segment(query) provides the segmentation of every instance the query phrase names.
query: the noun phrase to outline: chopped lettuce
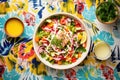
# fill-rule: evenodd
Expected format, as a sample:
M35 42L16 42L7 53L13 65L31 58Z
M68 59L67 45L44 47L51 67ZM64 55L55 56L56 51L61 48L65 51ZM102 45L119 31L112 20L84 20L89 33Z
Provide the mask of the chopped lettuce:
M40 31L37 35L41 38L45 36L48 36L49 34L49 33L44 31Z
M41 53L40 54L42 58L46 57L46 54L43 52Z
M72 33L76 32L76 30L75 26L68 26L70 30L71 32L72 30Z

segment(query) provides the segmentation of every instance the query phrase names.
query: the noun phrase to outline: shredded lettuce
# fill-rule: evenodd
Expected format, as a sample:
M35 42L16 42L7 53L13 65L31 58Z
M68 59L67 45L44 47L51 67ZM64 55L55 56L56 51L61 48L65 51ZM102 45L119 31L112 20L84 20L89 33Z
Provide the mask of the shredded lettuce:
M45 36L48 36L49 34L49 33L44 31L40 31L38 34L39 37L41 38Z

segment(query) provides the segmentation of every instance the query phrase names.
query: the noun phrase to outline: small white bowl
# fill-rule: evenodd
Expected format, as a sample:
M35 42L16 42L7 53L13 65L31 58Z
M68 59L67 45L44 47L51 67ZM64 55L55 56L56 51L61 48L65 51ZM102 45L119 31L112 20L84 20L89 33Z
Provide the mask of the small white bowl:
M88 53L90 46L90 35L87 28L83 22L82 21L82 20L75 16L69 13L66 13L62 12L60 13L56 13L48 16L41 20L41 21L39 25L39 26L36 27L33 37L33 43L34 49L38 57L41 61L42 62L46 65L52 68L57 69L68 69L74 67L79 64L85 59L88 54ZM87 34L87 41L86 52L82 53L81 57L78 59L77 60L77 61L71 64L65 65L52 64L47 61L43 58L41 57L37 51L37 50L36 46L37 48L37 43L35 41L35 37L38 29L43 23L46 19L52 16L54 16L55 15L63 15L68 16L77 20L80 21L80 22L84 27Z
M106 59L110 58L111 54L111 49L109 45L103 41L99 41L101 42L97 42L94 47L94 52L97 59L102 60L108 60Z

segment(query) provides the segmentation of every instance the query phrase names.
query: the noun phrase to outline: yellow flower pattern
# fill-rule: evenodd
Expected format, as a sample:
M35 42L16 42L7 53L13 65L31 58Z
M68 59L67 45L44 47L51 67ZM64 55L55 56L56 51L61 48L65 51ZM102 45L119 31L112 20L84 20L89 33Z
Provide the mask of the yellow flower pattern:
M8 17L9 13L16 13L15 17L16 16L21 18L20 19L24 21L25 27L26 29L26 27L34 31L35 26L27 26L23 14L24 12L28 13L27 12L35 16L35 25L38 25L42 17L45 16L44 13L48 14L52 14L56 12L67 12L72 14L78 17L79 18L84 19L84 17L82 14L82 10L81 10L80 14L77 10L78 6L80 9L86 9L87 6L87 10L91 10L92 5L93 6L97 7L98 5L104 1L104 0L53 0L53 3L52 1L49 3L50 0L12 0L5 0L8 2L0 2L0 31L1 29L1 24L3 24L2 19L2 18L11 17L12 17L11 15L9 16ZM15 43L15 42L11 45L9 46L11 47L7 55L4 56L0 55L0 65L6 66L5 67L8 73L14 70L19 74L23 74L28 70L35 76L40 77L37 75L50 75L54 74L57 75L54 73L49 73L49 69L39 60L34 51L32 40L20 42L19 41L21 41L21 39L18 41L19 43ZM90 52L86 59L80 64L77 66L80 67L84 65L87 66L93 66L94 64L95 69L93 68L91 68L87 71L85 73L83 69L84 74L80 74L80 75L84 75L86 79L90 79L89 78L90 75L93 77L98 77L97 72L98 69L100 69L101 65L107 66L108 65L113 68L115 68L119 62L116 62L114 63L109 60L104 61L100 61L95 58L95 56L94 52ZM96 33L96 35L99 30L96 28L96 24L92 23L93 27L92 25L92 27ZM44 79L52 79L53 76L45 76ZM27 16L26 19L29 18L30 21L31 19L29 14L24 15ZM60 77L54 77L54 79L58 79L62 80L62 78ZM20 53L20 47L22 47L23 51L23 53ZM25 30L25 32L32 34L31 31ZM7 43L2 44L2 40L1 42L0 47L1 48L1 45L6 45ZM77 5L79 4L79 3L83 5L83 7ZM64 74L62 71L64 72L62 69L61 73L60 75ZM51 69L50 68L51 72L56 70ZM75 75L78 73L76 72L72 74ZM6 16L1 16L1 14L3 14ZM40 2L34 2L36 1L42 1ZM56 4L52 4L54 3L54 1L56 2ZM1 78L0 76L0 80L4 80ZM91 24L91 23L87 22L85 22L90 24ZM12 42L13 41L9 41L9 39L8 42ZM33 6L37 6L38 7L33 7ZM92 33L92 29L90 29L91 31ZM92 43L95 44L96 42ZM93 1L94 1L96 2L94 3ZM29 4L32 3L34 4ZM45 5L40 5L43 4ZM80 35L79 38L81 37ZM6 48L5 46L4 48ZM88 73L92 73L90 74ZM5 39L7 40L6 38ZM1 49L0 50L1 52Z

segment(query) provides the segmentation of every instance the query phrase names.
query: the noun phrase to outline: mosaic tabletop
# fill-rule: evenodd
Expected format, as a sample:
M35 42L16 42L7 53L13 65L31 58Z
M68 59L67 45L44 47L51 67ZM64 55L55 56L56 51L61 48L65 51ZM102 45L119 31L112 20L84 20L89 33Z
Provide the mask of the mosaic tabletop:
M110 25L106 25L101 23L96 19L95 13L96 7L102 2L106 0L0 0L0 80L120 80L120 20L117 20L114 24ZM32 37L33 36L35 27L39 25L39 23L43 17L58 12L65 12L70 13L74 15L83 20L86 26L89 30L91 37L90 50L88 55L84 61L77 66L74 67L70 69L63 70L59 70L53 69L44 65L38 58L35 53L33 48ZM16 17L22 20L23 21L25 26L23 34L20 37L14 38L9 37L5 34L4 29L4 25L7 19L11 18L12 17ZM112 54L110 58L106 60L103 61L97 60L93 52L94 45L96 41L104 41L110 45L112 50ZM20 51L19 47L22 45L26 46L25 47L23 51L24 55L20 55Z

